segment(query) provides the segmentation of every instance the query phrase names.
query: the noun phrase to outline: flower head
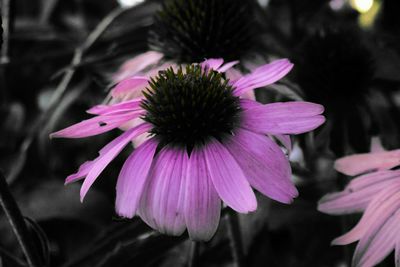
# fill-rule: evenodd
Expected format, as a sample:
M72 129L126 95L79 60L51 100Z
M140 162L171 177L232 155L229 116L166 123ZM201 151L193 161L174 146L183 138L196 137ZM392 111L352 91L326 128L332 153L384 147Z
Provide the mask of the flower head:
M131 140L147 134L148 139L134 150L123 165L117 183L116 210L120 216L131 218L137 214L149 225L163 233L179 235L187 228L191 239L209 240L215 232L219 221L221 201L238 212L244 213L255 211L257 204L252 187L271 198L289 204L298 193L290 179L291 173L289 162L279 146L270 138L274 136L287 145L291 144L288 134L298 134L313 130L324 122L322 105L305 102L276 103L264 105L252 100L240 98L246 92L275 82L288 73L293 65L286 59L276 61L258 68L253 72L236 80L226 79L224 73L236 63L223 64L223 59L211 59L202 63L164 70L147 82L146 90L142 92L144 96L115 104L96 106L89 110L95 117L54 133L53 137L81 138L107 132L137 118L142 118L142 123L128 129L102 149L95 160L84 163L77 172L67 178L67 184L85 177L80 194L82 200L92 184L103 170ZM134 77L127 81L120 82L113 91L132 91L139 90Z
M370 136L372 130L371 121L373 117L367 98L370 94L371 84L374 74L374 64L372 55L362 42L361 36L353 31L336 28L323 28L308 37L300 47L299 51L297 72L299 83L307 100L323 104L326 109L327 122L326 126L329 130L329 147L337 156L342 156L351 151L361 153L368 152Z
M155 22L150 35L149 41L151 49L163 53L166 58L175 60L181 63L201 62L205 58L221 57L227 60L237 60L249 50L253 44L254 30L254 17L252 14L251 1L231 0L168 0L163 3L162 8L155 17Z
M336 215L358 212L363 212L363 216L357 225L350 231L342 236L335 239L332 243L335 245L344 245L359 241L353 258L353 266L367 267L376 265L394 250L397 264L400 262L400 228L398 223L400 219L400 170L390 170L400 164L400 150L393 150L395 151L379 152L349 156L336 161L335 166L337 170L349 175L360 175L351 181L342 192L328 194L321 199L319 203L318 209L323 212Z

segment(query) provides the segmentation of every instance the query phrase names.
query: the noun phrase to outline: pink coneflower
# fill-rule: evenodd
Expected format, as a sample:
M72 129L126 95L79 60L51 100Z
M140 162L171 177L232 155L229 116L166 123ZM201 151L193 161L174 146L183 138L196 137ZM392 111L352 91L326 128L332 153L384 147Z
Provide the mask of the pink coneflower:
M260 67L253 72L237 80L231 81L224 77L224 72L233 66L235 62L224 64L222 59L211 59L199 64L188 65L184 68L167 68L149 81L143 97L111 105L95 106L87 112L97 116L55 133L53 137L81 138L107 132L135 118L142 118L143 122L127 130L101 150L97 158L82 165L78 172L68 177L66 184L85 178L81 190L81 201L95 180L104 169L130 141L144 134L150 137L132 152L123 166L118 179L116 191L116 213L128 218L138 215L149 225L162 233L179 235L187 228L191 238L195 240L209 240L215 232L220 218L221 200L235 211L245 213L256 210L257 204L252 187L271 198L284 203L289 203L299 194L290 179L291 173L289 162L279 146L271 139L272 135L287 145L291 143L288 134L298 134L313 130L324 122L322 105L304 102L273 103L264 105L252 100L239 98L246 92L275 82L287 74L293 66L288 60L282 59ZM122 82L113 90L138 90L133 76L130 83Z
M374 266L380 262L395 249L395 254L396 266L400 265L400 229L399 225L400 217L400 170L389 170L392 168L400 165L400 150L396 150L385 152L377 152L366 154L361 154L345 157L336 161L335 168L342 173L349 175L360 175L351 181L343 191L326 195L320 200L318 209L323 212L336 215L358 212L363 212L363 216L357 225L350 231L342 236L335 239L331 244L338 245L344 245L359 241L353 257L353 266L358 267L363 267Z

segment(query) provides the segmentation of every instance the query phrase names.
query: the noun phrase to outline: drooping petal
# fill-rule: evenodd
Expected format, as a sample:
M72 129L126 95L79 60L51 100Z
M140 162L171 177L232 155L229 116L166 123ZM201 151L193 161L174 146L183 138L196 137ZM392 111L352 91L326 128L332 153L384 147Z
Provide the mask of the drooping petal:
M364 175L352 180L346 188L341 192L333 193L325 195L319 202L318 209L319 210L325 213L332 214L346 214L364 211L372 199L382 190L390 186L393 181L400 180L400 171L383 171Z
M143 76L137 76L129 78L123 80L116 85L116 87L111 90L111 94L113 97L117 97L122 95L125 94L130 93L136 90L143 88L148 82L148 78Z
M247 91L266 86L275 82L279 80L285 76L293 68L293 64L289 60L285 59L281 59L272 62L272 63L264 65L256 69L251 73L241 78L233 83L234 91L235 95L239 96Z
M390 169L399 165L400 165L400 149L382 152L359 154L345 157L338 159L335 163L335 169L338 171L347 175L353 176L370 171L379 170Z
M381 217L376 220L371 222L368 229L360 240L356 248L353 258L353 267L371 267L375 266L380 262L388 255L392 252L396 245L397 240L399 231L400 212L397 208L397 210L393 212L387 217Z
M79 168L78 172L75 173L68 176L65 181L65 184L67 184L83 179L89 172L91 168L92 170L93 164L96 162L94 161L86 161L86 162L82 164Z
M225 147L215 139L211 139L204 147L204 153L206 158L207 168L214 186L220 198L230 207L238 212L245 213L255 211L257 207L257 204L255 196L242 170L233 157Z
M132 111L139 109L142 99L140 98L136 98L138 99L134 99L127 101L126 101L111 105L97 105L87 110L87 113L95 115L109 115L117 113Z
M246 109L242 113L242 127L246 128L252 131L267 134L299 134L313 130L325 122L324 116L320 115L324 109L322 105L306 102L294 101L296 102L273 103Z
M100 174L105 168L121 151L131 140L140 135L151 129L151 125L147 123L144 123L140 125L125 132L111 142L99 151L99 156L94 160L92 165L82 185L80 193L81 200L82 202L84 198L91 186Z
M120 68L114 77L114 81L116 81L117 82L132 76L138 74L144 70L151 65L155 64L161 60L163 56L163 54L158 52L153 51L149 51L147 52L139 55L125 62Z
M400 207L400 181L395 181L391 186L380 192L374 197L368 206L363 215L361 219L358 223L352 230L340 237L339 237L332 241L332 244L337 245L345 245L356 241L363 237L366 232L370 227L377 219L382 221L389 216L396 210Z
M188 156L186 151L170 147L164 147L157 155L148 177L140 200L139 209L139 215L147 224L164 234L181 235L185 228L184 214L183 210L185 193L185 183L188 161Z
M116 189L116 212L121 216L131 218L135 215L139 202L153 159L158 143L155 139L150 139L135 149L125 162L118 177Z
M51 134L50 137L53 138L80 138L98 135L116 128L131 120L140 116L143 114L143 110L128 112L124 114L108 115L100 115L73 125L64 129Z
M217 229L220 218L221 202L215 189L207 169L204 152L200 148L195 148L192 152L189 161L186 183L186 193L184 210L185 220L190 238L193 240L204 241L208 241L213 236Z
M251 132L240 128L225 146L237 161L251 185L266 196L283 203L291 203L294 197L298 196L298 191L290 180L291 176L291 170L289 162L279 146L266 136Z

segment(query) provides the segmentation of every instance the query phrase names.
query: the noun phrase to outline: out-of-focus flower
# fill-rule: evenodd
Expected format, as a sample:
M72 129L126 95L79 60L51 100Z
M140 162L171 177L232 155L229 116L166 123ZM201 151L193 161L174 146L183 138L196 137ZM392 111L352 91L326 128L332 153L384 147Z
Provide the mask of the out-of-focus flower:
M255 36L261 36L261 30L253 15L254 9L258 5L255 1L223 0L216 1L212 0L168 0L163 2L160 10L155 14L148 41L150 50L125 62L113 78L114 82L118 82L125 78L140 74L157 74L158 69L165 69L167 65L182 64L189 64L202 61L206 58L222 58L226 60L242 60L250 53L254 53L261 45ZM236 70L231 68L227 74L241 74Z
M335 239L331 244L338 245L344 245L359 241L353 257L353 266L358 267L364 267L375 266L394 250L395 250L396 267L400 264L400 229L399 225L400 217L400 170L390 170L400 164L400 150L393 151L379 152L349 156L336 161L335 168L339 171L348 175L360 175L351 181L342 192L332 193L325 196L320 200L318 209L323 212L334 215L347 214L357 212L363 212L363 216L357 225L350 231L342 236Z
M149 134L149 139L135 149L124 164L118 178L116 193L116 211L121 216L131 218L137 214L149 225L163 233L179 235L187 228L191 238L195 240L209 240L216 231L220 216L221 200L235 211L245 213L253 211L258 207L252 187L271 198L289 204L298 193L290 179L291 173L289 162L281 149L270 137L275 137L287 146L291 146L288 134L298 134L313 130L324 122L323 106L306 102L296 102L276 103L263 105L255 101L241 98L246 92L275 82L287 74L294 65L284 58L267 64L236 80L227 80L224 75L237 61L223 65L223 59L210 59L199 65L195 64L163 70L155 77L147 81L146 90L142 92L144 96L115 104L95 106L87 112L97 116L52 134L53 137L79 138L100 134L116 128L133 119L141 117L144 122L127 130L101 150L97 158L82 165L78 172L68 177L66 182L70 183L85 178L80 192L82 200L95 180L104 169L130 141L141 135ZM141 90L143 77L133 77L119 83L112 92Z
M167 59L171 59L183 63L200 62L207 58L215 58L220 57L226 60L238 60L248 52L255 44L256 26L253 11L253 7L257 3L252 0L247 1L235 0L221 0L217 1L211 0L168 0L163 2L162 9L156 14L153 29L150 34L149 42L151 49L162 53Z
M369 151L372 128L379 128L373 126L370 104L368 99L374 74L374 64L371 54L363 44L360 37L353 31L338 29L325 28L308 37L300 47L297 67L298 81L305 95L305 99L313 102L320 103L325 106L327 119L325 126L329 129L329 140L323 143L329 142L330 149L338 156L342 156L352 151L360 153Z

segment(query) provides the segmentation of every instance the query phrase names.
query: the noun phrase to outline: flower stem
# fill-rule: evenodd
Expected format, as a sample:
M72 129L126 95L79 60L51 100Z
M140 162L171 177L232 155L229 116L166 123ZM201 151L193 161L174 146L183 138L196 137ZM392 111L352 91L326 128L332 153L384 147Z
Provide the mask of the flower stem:
M195 267L199 266L198 261L199 257L199 243L195 241L191 241L190 253L189 258L189 262L188 267Z
M242 239L239 222L237 213L233 211L232 211L227 214L228 226L228 233L230 241L231 249L234 262L236 267L240 267L244 266L243 261L244 256L243 251L243 244Z
M34 245L33 241L32 241L28 230L23 217L15 200L10 192L4 176L0 171L0 206L2 207L15 235L24 255L25 255L27 261L28 267L38 267L40 266L38 258L35 252Z

